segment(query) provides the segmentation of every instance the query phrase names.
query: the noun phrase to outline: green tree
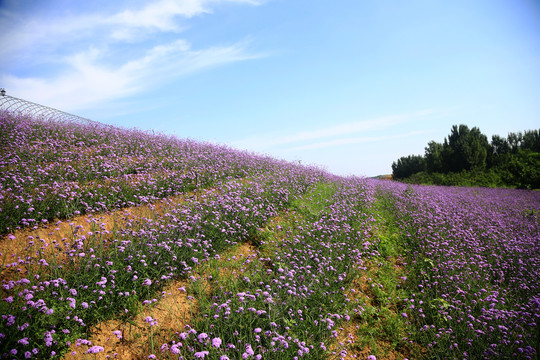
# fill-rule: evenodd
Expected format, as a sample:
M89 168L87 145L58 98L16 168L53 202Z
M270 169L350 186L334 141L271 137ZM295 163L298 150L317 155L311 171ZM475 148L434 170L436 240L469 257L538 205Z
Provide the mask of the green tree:
M540 152L540 131L538 130L529 130L531 131L526 131L524 132L522 137L521 148L530 150L534 152Z
M532 151L528 149L518 149L517 153L507 156L506 161L499 166L500 171L504 171L509 176L508 183L521 188L537 189L540 188L540 153Z
M514 187L536 189L540 188L540 130L531 130L523 132L509 133L507 138L496 135L492 136L490 143L477 127L470 129L465 125L454 125L449 135L442 144L431 140L425 149L425 156L413 155L402 157L392 164L393 178L415 183L468 186L510 186Z
M434 141L430 141L425 149L425 154L426 170L431 173L438 172L442 173L446 171L445 165L445 161L444 150L443 144Z
M486 166L486 161L489 145L489 143L486 136L476 127L469 129L468 126L462 124L458 126L454 125L448 138L447 147L447 153L449 156L450 171L455 172L459 172L464 170L479 169L484 169Z
M414 174L423 171L426 169L424 156L418 155L410 155L405 157L401 157L397 162L393 162L392 167L393 172L392 174L395 179L403 179L409 177Z
M487 155L489 147L489 143L486 136L482 134L479 128L475 127L471 129L471 130L467 138L467 145L465 148L466 170L482 170L486 168L486 163Z
M521 148L521 144L523 136L521 132L517 132L519 133L509 133L507 139L508 142L511 149L512 153L516 154L517 153L519 148Z
M493 134L490 148L491 148L490 152L495 155L500 155L509 153L511 151L511 147L506 139L498 135L494 135Z
M487 161L488 167L492 167L497 165L504 161L504 159L511 151L511 147L506 139L498 135L493 135L488 152L488 156Z

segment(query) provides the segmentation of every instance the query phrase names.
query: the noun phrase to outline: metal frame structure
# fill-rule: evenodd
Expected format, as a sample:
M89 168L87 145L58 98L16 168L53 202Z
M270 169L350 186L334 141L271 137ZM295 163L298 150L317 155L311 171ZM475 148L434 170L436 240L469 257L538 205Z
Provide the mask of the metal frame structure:
M61 121L74 122L84 124L105 125L98 122L72 114L56 109L7 95L5 89L1 88L0 91L0 110L9 111L7 112L23 115L27 115L44 119L53 119L57 121Z

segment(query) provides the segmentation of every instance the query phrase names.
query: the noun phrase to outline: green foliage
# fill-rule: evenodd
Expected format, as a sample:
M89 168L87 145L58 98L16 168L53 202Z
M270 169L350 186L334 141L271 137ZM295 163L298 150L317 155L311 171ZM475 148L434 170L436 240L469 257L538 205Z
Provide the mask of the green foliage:
M447 148L446 152L451 154L448 160L449 166L448 170L452 172L458 172L463 170L480 169L485 168L487 155L489 144L486 136L482 134L478 128L474 127L470 130L467 126L462 124L458 126L454 125L448 138Z
M528 149L519 149L517 154L509 155L505 157L506 161L502 162L500 166L499 165L500 172L506 174L511 183L519 188L540 189L540 152L534 152Z
M439 185L466 186L499 187L512 187L532 189L540 189L540 130L534 130L509 134L506 139L498 135L492 136L491 144L476 126L470 129L465 125L454 125L449 136L441 144L431 140L425 149L425 156L413 155L401 158L392 164L394 178L410 183L417 183Z
M423 156L419 155L410 155L406 157L402 157L392 164L393 173L393 177L397 179L401 179L406 178L417 172L424 171L426 167L426 162Z
M434 141L430 141L425 149L426 170L430 172L443 172L445 168L444 149L443 145Z
M404 182L416 184L441 185L448 186L463 186L500 187L508 187L505 177L499 172L491 169L484 171L464 171L457 173L439 173L419 172L404 180Z
M375 251L365 265L365 270L358 274L358 280L364 284L363 291L368 296L359 300L362 311L356 315L358 344L353 345L359 350L367 349L378 358L391 358L397 354L408 355L415 358L421 358L420 352L408 340L408 336L415 330L407 314L406 303L402 300L409 298L411 294L406 284L408 274L404 255L407 251L404 247L406 244L400 231L396 226L395 210L395 199L392 194L379 189L376 195L377 199L372 209L377 225ZM414 196L412 189L406 189L408 196Z
M331 183L319 182L305 195L296 199L292 203L292 207L296 209L305 215L315 217L329 205L327 203L337 190L337 186L335 183Z

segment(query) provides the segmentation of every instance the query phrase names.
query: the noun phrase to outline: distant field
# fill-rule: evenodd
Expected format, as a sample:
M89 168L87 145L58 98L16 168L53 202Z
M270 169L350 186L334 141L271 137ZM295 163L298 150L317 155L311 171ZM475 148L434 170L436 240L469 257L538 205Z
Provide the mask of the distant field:
M341 359L538 359L540 331L540 193L526 190L419 186L375 179L337 177L322 170L218 146L138 131L34 119L0 112L0 250L1 254L0 359Z

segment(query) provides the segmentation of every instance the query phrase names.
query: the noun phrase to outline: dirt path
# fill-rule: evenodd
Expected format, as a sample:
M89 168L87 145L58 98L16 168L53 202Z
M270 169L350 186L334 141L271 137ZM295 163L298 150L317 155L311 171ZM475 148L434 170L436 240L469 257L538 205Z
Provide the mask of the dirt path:
M197 300L188 294L186 288L187 282L183 280L173 282L162 291L161 298L150 300L144 307L142 311L133 318L125 321L119 320L111 320L103 322L90 329L90 336L87 340L83 340L71 345L69 352L63 357L67 360L90 359L98 360L114 358L130 360L146 359L149 354L160 354L160 345L178 337L174 335L183 331L197 311Z
M101 246L106 246L114 238L116 231L123 228L128 224L148 218L152 219L162 215L175 206L184 202L186 198L199 195L192 192L184 194L165 198L153 203L135 206L116 210L105 213L76 216L70 219L42 224L33 228L26 228L18 230L11 234L0 238L0 257L3 265L0 269L0 280L7 280L25 273L29 263L37 263L41 259L45 259L49 264L54 263L59 264L66 260L67 256L65 252L74 244L75 240L84 236L87 243L94 243L99 242ZM211 189L204 192L213 191Z
M175 281L168 285L161 293L161 298L152 300L145 304L142 311L129 321L113 320L103 322L94 327L90 331L91 336L87 339L71 345L69 352L64 356L64 360L77 360L90 359L103 360L113 358L131 360L138 360L147 359L149 355L154 354L160 359L161 345L167 343L172 346L172 339L180 340L178 334L187 330L192 321L198 314L198 306L197 293L190 290L190 282L202 282L206 284L199 284L198 288L209 288L207 283L209 273L205 263L203 263L193 270L194 279ZM231 268L231 260L239 261L256 257L258 253L253 245L246 243L241 243L222 255L216 264L222 274L230 276L236 276L236 269ZM101 350L93 354L91 349Z

